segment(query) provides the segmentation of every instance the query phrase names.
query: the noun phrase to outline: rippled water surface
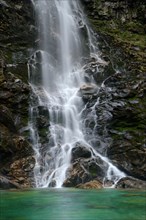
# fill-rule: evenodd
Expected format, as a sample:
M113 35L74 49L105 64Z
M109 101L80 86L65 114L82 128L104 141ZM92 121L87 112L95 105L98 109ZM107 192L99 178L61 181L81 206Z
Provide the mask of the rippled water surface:
M43 190L16 191L0 191L0 220L146 220L146 191L138 191L128 190L130 191L108 189L104 190L83 190L69 189L49 190Z

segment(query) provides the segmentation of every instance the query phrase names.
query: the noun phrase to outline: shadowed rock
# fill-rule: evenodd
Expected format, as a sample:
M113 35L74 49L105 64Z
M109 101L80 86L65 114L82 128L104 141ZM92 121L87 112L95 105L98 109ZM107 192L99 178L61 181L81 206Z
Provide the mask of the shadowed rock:
M0 176L0 189L13 189L11 188L16 189L21 189L21 186L18 184L12 181L11 181L8 179L2 176Z
M125 189L129 188L140 189L146 189L146 181L144 181L131 177L126 177L124 178L123 178L116 184L116 188L123 188Z
M16 132L16 127L13 120L12 115L10 111L6 106L2 105L0 105L0 123L1 123L7 127L8 127L10 131L15 132Z
M90 151L89 147L83 146L85 145L79 142L75 144L77 145L72 149L72 161L74 161L78 158L90 158L91 156L91 149Z

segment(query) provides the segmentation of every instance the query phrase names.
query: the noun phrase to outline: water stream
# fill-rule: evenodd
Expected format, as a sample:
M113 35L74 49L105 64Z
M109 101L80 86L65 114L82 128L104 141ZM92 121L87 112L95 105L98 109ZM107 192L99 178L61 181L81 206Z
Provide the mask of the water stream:
M33 92L30 105L30 119L29 124L33 148L35 153L35 162L34 175L36 187L46 187L50 186L61 187L66 178L66 174L71 164L71 160L72 148L79 142L83 143L92 153L92 157L100 157L106 165L106 178L116 183L124 174L111 164L109 160L94 149L90 144L90 140L86 141L86 130L83 124L82 112L85 106L81 96L79 95L79 91L82 86L86 86L87 82L85 78L85 71L84 66L87 60L93 59L101 63L102 61L96 40L92 31L89 27L79 1L61 0L55 0L51 1L45 0L33 0L32 2L35 8L38 31L38 46L35 53L31 56L28 67L29 69L29 81ZM88 85L94 85L95 83L91 76L88 80ZM91 113L94 116L94 108L93 106ZM44 123L42 127L41 126L42 120ZM49 121L45 121L47 117ZM98 106L98 100L96 104ZM44 137L45 143L42 137Z

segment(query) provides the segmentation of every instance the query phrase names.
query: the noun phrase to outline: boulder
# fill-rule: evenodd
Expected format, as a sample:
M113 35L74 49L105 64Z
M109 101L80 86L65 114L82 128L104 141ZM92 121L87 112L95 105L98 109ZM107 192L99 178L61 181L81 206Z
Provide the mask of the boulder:
M91 149L87 146L82 143L78 142L77 142L75 146L72 150L72 162L79 158L90 158L91 156Z
M82 85L78 93L86 103L87 101L93 99L91 98L95 98L97 97L98 87L98 86L92 83L89 83Z
M81 86L80 91L82 96L87 95L93 95L97 93L98 89L97 85L89 83L87 84L85 84Z
M94 181L85 182L87 183L77 185L76 188L85 189L99 189L103 188L103 187L102 183L96 180L92 180Z
M87 182L91 180L91 177L88 171L84 169L84 167L80 164L82 163L77 162L76 161L68 171L67 176L67 177L64 183L63 182L63 186L68 187L74 187L79 184Z
M120 180L116 185L115 187L117 188L130 189L128 188L141 189L146 189L146 181L143 181L129 176L121 179Z
M66 180L63 185L67 187L74 187L80 184L83 184L92 180L97 179L101 182L103 181L105 174L106 173L104 173L107 168L106 164L99 158L98 157L95 159L90 158L88 159L84 159L82 158L76 159L72 166L68 171Z

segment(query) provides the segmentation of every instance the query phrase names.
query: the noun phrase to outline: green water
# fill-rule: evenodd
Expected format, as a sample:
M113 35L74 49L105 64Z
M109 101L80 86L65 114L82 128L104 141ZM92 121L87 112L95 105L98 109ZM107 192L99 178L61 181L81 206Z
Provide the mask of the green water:
M88 190L66 189L54 190L56 189L48 190L43 190L16 191L0 191L0 220L146 220L146 191L126 191L110 189L100 190Z

